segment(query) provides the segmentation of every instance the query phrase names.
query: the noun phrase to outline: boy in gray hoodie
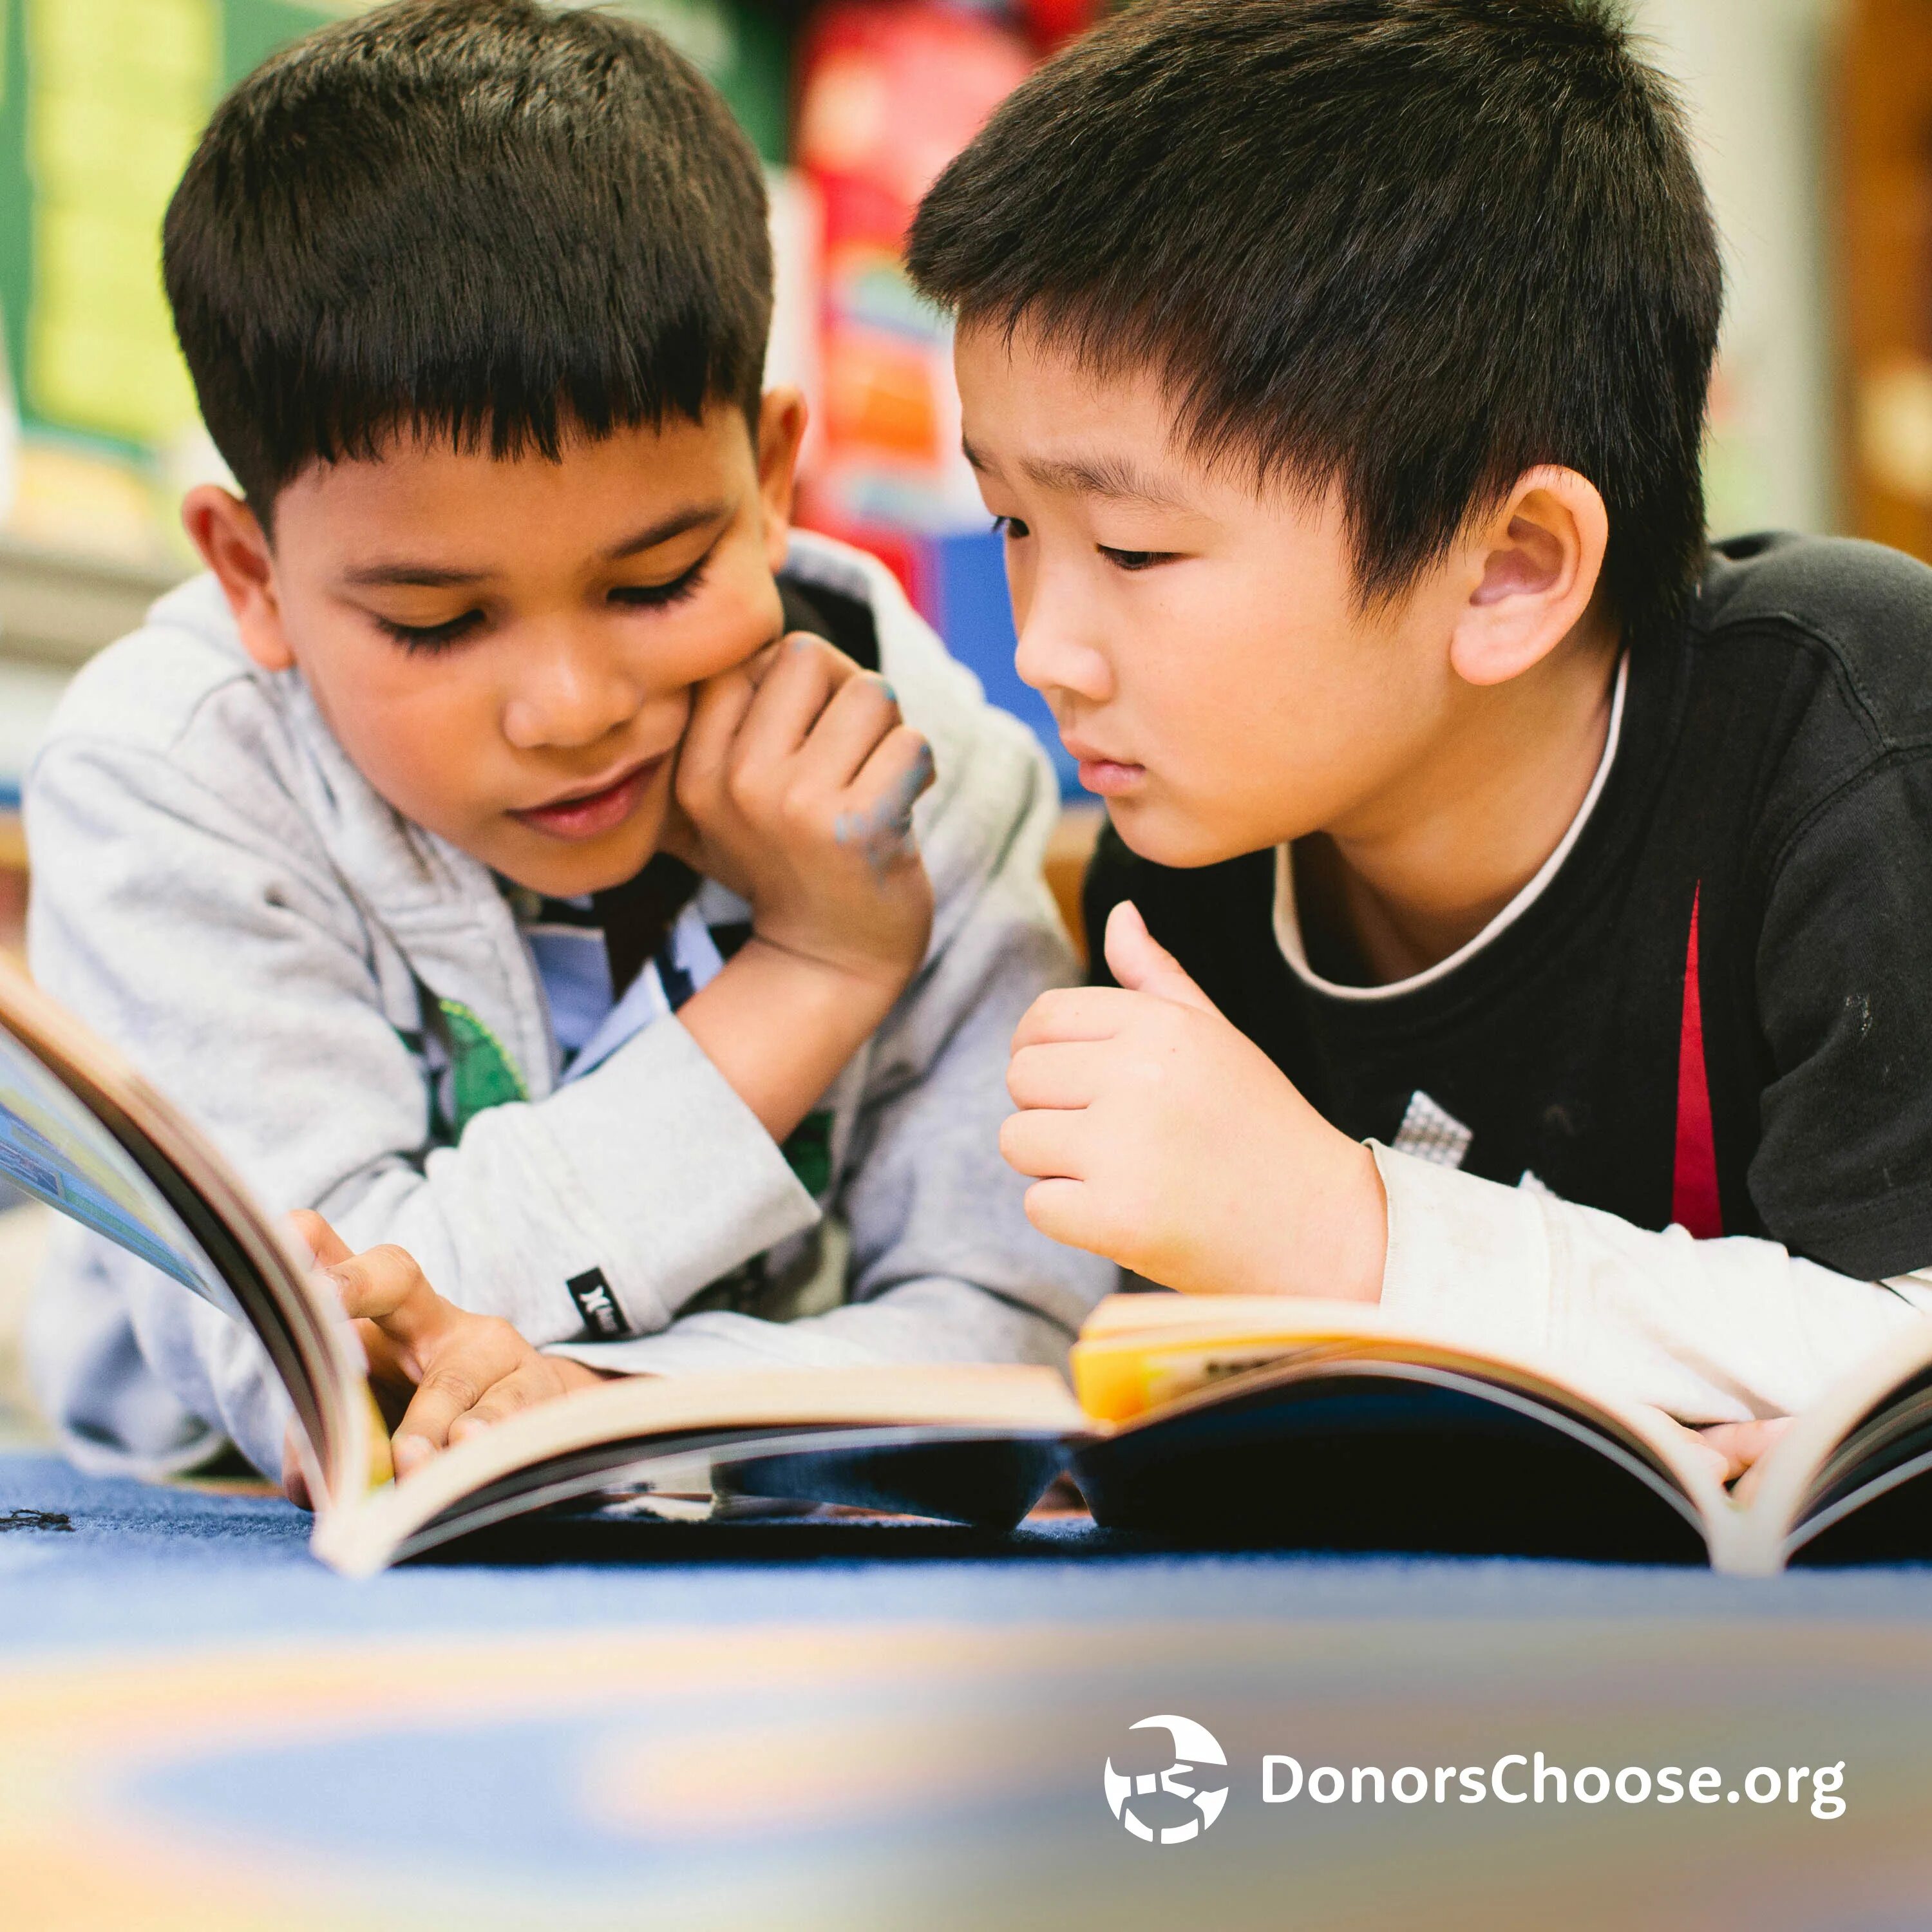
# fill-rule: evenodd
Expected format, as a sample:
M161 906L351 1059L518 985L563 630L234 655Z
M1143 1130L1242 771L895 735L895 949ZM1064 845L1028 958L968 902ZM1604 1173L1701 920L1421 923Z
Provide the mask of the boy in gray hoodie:
M164 249L170 298L206 422L241 488L191 491L184 522L208 568L76 679L29 777L35 974L200 1120L266 1199L323 1215L350 1247L400 1246L410 1318L362 1282L372 1360L405 1383L424 1373L411 1336L452 1334L433 1419L419 1397L397 1440L404 1469L460 1426L605 1373L870 1360L1055 1360L1113 1270L1035 1234L997 1148L1007 1043L1019 1016L1072 968L1039 868L1057 802L1046 763L1022 728L990 709L874 562L787 527L803 404L761 382L772 272L758 164L715 92L652 34L623 21L512 0L408 0L310 38L257 70L218 110L170 209ZM76 1231L62 1232L40 1290L28 1338L41 1396L78 1460L145 1472L190 1467L231 1440L265 1469L279 1462L281 1398L241 1331L166 1277Z

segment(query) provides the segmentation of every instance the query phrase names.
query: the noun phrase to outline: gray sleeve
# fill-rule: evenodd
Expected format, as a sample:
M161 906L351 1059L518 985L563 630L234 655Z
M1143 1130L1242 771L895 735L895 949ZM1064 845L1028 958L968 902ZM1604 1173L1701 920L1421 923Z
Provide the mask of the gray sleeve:
M768 1136L680 1025L650 1028L593 1076L540 1102L497 1107L477 1117L458 1147L428 1153L429 1099L420 1064L388 1018L367 933L292 802L245 814L155 753L70 738L46 753L34 771L27 811L37 879L29 936L34 971L48 991L122 1050L210 1135L271 1208L317 1208L356 1248L392 1240L409 1248L442 1292L471 1309L506 1316L539 1345L582 1333L583 1319L565 1284L572 1276L598 1268L636 1328L662 1328L689 1294L776 1241L813 1225L819 1212ZM258 1454L264 1371L250 1352L233 1359L221 1322L184 1288L116 1264L142 1356L179 1399ZM43 1392L56 1418L84 1411L94 1392L79 1380ZM44 1324L58 1324L59 1283L50 1279ZM50 1351L50 1359L98 1361L100 1352Z

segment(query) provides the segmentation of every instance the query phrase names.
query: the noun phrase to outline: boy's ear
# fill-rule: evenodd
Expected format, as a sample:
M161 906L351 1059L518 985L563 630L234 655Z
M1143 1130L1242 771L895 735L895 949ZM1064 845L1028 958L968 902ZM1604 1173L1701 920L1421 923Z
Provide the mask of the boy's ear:
M271 545L257 518L244 501L219 485L203 484L190 490L182 500L183 526L207 566L218 578L235 617L244 648L250 658L265 670L280 670L292 668L296 659L281 626Z
M764 393L760 402L757 452L760 488L769 562L774 575L782 568L788 548L796 465L807 422L807 406L802 394L795 388L777 387Z
M1585 618L1598 585L1608 542L1609 517L1600 494L1586 477L1567 468L1548 465L1525 472L1500 510L1476 526L1468 554L1476 579L1451 635L1450 662L1456 674L1469 684L1484 687L1505 682L1540 662Z

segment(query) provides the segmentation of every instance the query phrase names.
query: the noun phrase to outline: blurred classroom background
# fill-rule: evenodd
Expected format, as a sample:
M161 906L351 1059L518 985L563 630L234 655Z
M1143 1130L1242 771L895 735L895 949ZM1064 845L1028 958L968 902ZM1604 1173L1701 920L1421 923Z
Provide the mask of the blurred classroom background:
M176 351L158 278L158 228L166 202L212 103L264 56L307 30L360 8L356 0L0 0L0 948L19 949L29 886L17 812L20 781L66 678L191 566L174 507L187 485L221 472ZM920 193L1008 89L1108 0L611 0L665 32L726 93L770 165L780 286L770 373L806 389L814 411L801 496L802 520L875 550L996 698L1035 724L1073 789L1042 703L1016 682L1000 556L961 458L946 328L913 298L897 266L898 244ZM1868 535L1932 558L1932 0L1634 0L1636 20L1684 92L1727 245L1730 314L1712 416L1707 474L1712 529L1719 534L1774 526ZM32 1259L28 1216L0 1214L0 1435L20 1426L14 1315ZM1054 862L1063 887L1074 878L1094 814L1073 802Z

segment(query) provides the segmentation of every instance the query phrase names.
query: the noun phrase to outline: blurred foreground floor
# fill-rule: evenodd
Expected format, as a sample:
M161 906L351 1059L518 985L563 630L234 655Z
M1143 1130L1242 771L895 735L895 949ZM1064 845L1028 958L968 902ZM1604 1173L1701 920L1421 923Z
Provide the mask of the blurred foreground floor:
M21 1352L22 1331L28 1296L52 1218L49 1210L37 1204L8 1205L8 1196L0 1193L0 1449L14 1448L45 1442L47 1433L32 1408Z
M1932 1922L1932 1570L1845 1572L1744 1585L1690 1573L1556 1565L1112 1552L1081 1523L1046 1524L994 1543L949 1531L868 1526L560 1523L351 1586L307 1557L304 1520L279 1501L87 1481L42 1456L1 1459L0 1538L0 1921L41 1932L92 1928L712 1928L1430 1927L1907 1928ZM1568 1767L1712 1764L1735 1786L1752 1767L1845 1764L1846 1816L1817 1820L1804 1805L1458 1804L1338 1805L1261 1802L1262 1754L1292 1754L1304 1766L1458 1766L1539 1750ZM1193 1844L1163 1846L1130 1839L1103 1800L1102 1768L1159 1771L1172 1758L1136 1720L1177 1712L1208 1726L1226 1748L1226 1810Z

